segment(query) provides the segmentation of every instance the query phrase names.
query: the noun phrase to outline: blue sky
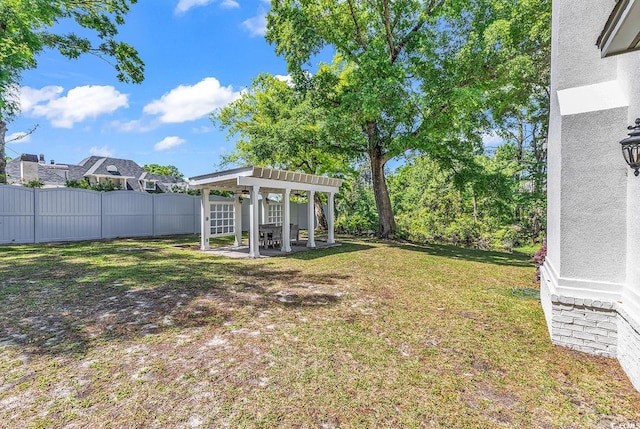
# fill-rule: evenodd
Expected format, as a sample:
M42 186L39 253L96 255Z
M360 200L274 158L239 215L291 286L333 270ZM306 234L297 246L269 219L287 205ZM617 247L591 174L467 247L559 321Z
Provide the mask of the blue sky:
M23 74L21 96L22 114L9 125L8 140L38 125L36 131L27 137L7 144L7 156L14 157L23 153L44 154L47 162L74 164L91 155L102 155L135 160L139 164L175 165L187 177L216 171L221 155L233 149L234 145L208 118L210 112L230 102L261 72L286 76L286 64L264 39L265 15L269 8L269 2L260 0L141 0L133 7L120 33L120 39L134 45L146 65L145 81L139 85L119 83L112 65L90 55L71 61L50 50L38 56L38 67Z

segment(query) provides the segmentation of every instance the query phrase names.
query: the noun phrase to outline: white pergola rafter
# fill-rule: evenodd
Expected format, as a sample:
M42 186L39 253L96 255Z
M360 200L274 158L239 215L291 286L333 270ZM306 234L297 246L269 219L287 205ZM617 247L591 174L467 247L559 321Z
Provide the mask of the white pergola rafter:
M236 246L241 244L241 229L238 225L241 207L237 202L240 195L244 192L249 192L251 202L249 239L249 256L253 258L260 257L259 244L258 193L266 194L270 193L281 194L284 202L283 225L290 225L289 197L292 191L305 191L309 198L308 212L309 226L307 247L315 247L314 228L314 207L313 200L315 192L323 192L328 194L328 211L327 215L328 231L328 243L332 245L335 241L334 234L334 197L342 183L341 179L255 166L251 166L204 175L194 177L190 179L190 186L202 190L201 250L208 250L210 233L208 205L208 196L210 190L222 190L235 192L236 200ZM291 252L289 228L283 227L282 252Z

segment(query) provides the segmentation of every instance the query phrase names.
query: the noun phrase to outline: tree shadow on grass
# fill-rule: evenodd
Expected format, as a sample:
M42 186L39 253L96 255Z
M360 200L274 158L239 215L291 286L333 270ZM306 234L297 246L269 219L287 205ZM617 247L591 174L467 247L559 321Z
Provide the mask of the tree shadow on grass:
M388 245L406 250L426 253L430 255L482 263L520 267L529 267L534 265L529 256L515 253L514 254L483 250L466 248L449 245L434 244L422 245L407 243L394 243L390 242Z
M288 258L302 260L312 260L338 254L356 252L371 249L372 246L360 243L346 242L339 242L336 246L323 247L286 255L284 255Z
M78 243L61 245L23 246L21 251L0 247L0 307L0 346L15 345L29 353L48 354L83 354L104 341L120 341L173 329L203 326L220 326L240 315L256 316L262 311L276 309L322 308L340 303L339 295L332 293L335 286L349 277L330 274L316 274L293 269L280 269L263 261L234 260L161 247L157 243L128 240L114 243Z

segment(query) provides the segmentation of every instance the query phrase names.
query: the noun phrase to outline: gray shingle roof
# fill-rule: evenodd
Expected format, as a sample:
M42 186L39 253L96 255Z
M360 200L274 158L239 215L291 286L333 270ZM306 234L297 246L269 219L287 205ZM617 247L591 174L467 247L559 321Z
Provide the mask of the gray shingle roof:
M165 192L170 191L172 185L181 184L186 184L185 180L169 176L148 173L132 160L121 159L108 157L91 156L84 159L77 165L51 164L39 164L38 169L39 179L47 186L64 186L68 180L81 180L86 177L93 176L106 177L110 176L127 178L127 189L137 191L145 191L139 180L155 180L159 191ZM20 183L20 156L7 163L6 169L9 183Z

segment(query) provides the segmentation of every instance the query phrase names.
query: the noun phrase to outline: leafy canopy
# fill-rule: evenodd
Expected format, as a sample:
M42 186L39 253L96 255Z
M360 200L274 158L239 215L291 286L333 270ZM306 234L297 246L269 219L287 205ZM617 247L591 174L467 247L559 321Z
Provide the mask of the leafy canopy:
M118 79L124 82L142 82L144 74L144 64L133 47L116 39L118 30L130 8L138 0L3 0L0 4L0 119L5 122L18 112L19 108L16 97L16 88L23 72L37 66L37 55L47 48L57 49L61 54L69 58L76 58L83 54L94 54L112 63L116 70ZM56 24L71 19L85 35L73 33L59 34L54 31Z
M309 94L292 85L288 82L267 74L260 74L240 98L215 112L210 116L212 121L228 131L228 137L237 137L236 150L222 158L224 164L266 165L291 170L297 170L312 174L342 174L349 168L346 156L325 150L330 137L322 127L325 111L312 103Z
M149 173L162 175L169 176L177 178L183 178L184 174L180 172L178 168L172 165L167 165L165 166L157 164L145 164L142 168Z

